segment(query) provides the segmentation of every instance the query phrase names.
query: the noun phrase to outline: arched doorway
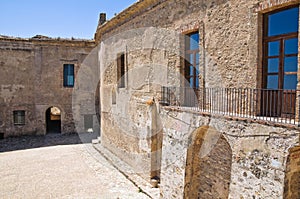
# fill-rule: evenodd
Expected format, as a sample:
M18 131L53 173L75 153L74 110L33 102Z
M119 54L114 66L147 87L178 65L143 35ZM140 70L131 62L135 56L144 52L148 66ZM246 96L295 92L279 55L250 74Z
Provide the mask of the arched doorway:
M61 133L61 110L57 107L51 107L47 109L46 114L46 133Z
M199 128L193 132L190 138L190 145L188 149L187 156L187 163L185 173L185 177L184 198L189 199L216 198L223 199L227 199L229 195L229 188L231 176L232 152L231 148L224 136L216 130L208 126L204 126Z

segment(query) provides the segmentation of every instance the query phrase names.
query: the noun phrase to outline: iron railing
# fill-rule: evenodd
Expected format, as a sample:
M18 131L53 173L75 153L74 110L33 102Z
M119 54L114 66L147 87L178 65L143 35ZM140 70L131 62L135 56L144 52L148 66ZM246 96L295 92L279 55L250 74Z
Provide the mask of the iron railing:
M165 106L171 106L179 108L198 112L207 113L224 116L229 116L243 118L247 118L272 122L290 124L298 124L297 120L299 114L296 114L298 109L296 108L297 100L300 93L299 90L277 90L263 89L241 88L199 88L167 87L161 87L161 104Z

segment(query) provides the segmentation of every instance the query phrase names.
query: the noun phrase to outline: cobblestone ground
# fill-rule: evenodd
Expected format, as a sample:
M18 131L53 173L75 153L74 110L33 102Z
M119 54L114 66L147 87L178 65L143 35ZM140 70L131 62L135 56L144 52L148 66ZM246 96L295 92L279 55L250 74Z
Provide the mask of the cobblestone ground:
M48 135L39 137L30 136L18 138L8 138L0 141L0 177L0 198L101 198L105 199L124 198L135 198L141 199L149 197L144 194L131 182L127 179L112 166L93 148L91 144L81 144L77 135Z

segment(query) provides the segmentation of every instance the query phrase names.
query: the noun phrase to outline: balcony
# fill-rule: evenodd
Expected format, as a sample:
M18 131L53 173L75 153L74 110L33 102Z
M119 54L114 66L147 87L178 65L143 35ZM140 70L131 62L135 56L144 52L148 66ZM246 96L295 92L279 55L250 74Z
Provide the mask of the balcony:
M161 87L161 95L160 104L169 108L185 111L191 111L191 112L219 117L226 117L232 119L250 120L256 122L276 124L293 125L295 128L299 123L299 103L298 103L300 91L298 90L275 90L263 89L241 88L201 88L165 87Z

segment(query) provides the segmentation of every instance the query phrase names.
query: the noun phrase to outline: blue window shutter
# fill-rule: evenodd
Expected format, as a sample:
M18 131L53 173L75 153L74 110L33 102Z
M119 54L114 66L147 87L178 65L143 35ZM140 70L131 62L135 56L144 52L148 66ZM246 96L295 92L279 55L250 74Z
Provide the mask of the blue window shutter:
M67 82L68 69L68 65L65 64L64 66L63 77L64 75L63 80L63 86L67 86L68 85Z
M74 64L64 64L63 79L63 83L64 87L73 87L74 85Z

